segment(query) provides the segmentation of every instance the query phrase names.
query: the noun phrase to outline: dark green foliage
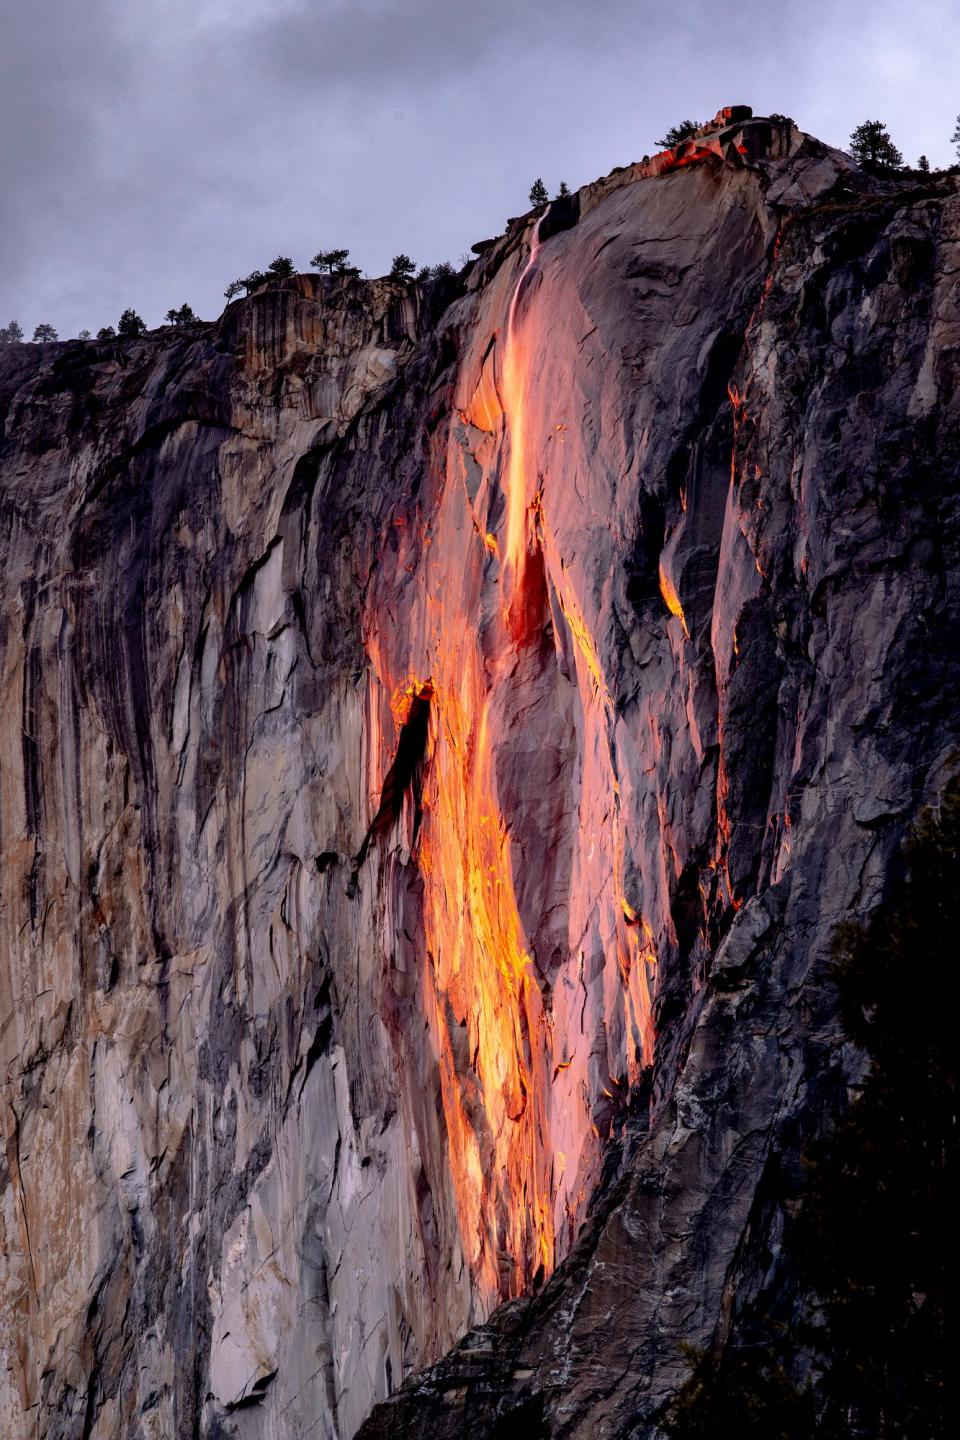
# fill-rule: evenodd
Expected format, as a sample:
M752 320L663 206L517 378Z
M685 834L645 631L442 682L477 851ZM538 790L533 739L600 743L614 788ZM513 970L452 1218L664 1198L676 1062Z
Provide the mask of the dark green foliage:
M893 143L889 133L881 121L865 121L852 132L850 139L850 147L851 153L858 164L867 169L886 171L900 169L903 164L902 154Z
M164 317L167 324L177 327L187 326L198 323L198 318L190 305L185 303L178 309L170 308Z
M937 1440L946 1436L948 1351L946 1328L948 1258L952 1243L951 1206L958 1168L956 1043L952 1010L944 1001L956 962L960 929L960 777L949 782L936 808L923 813L904 849L908 877L865 927L848 923L836 933L833 973L844 1032L867 1058L867 1069L848 1108L806 1156L807 1180L797 1219L784 1235L784 1260L807 1299L803 1321L787 1332L762 1316L743 1324L760 1343L733 1342L720 1357L701 1357L662 1422L672 1440L736 1435L739 1439L817 1435L824 1440ZM812 1373L812 1391L795 1385L796 1373Z
M123 312L118 323L117 330L118 336L124 338L138 337L146 334L146 325L143 320L131 307Z
M296 270L291 257L279 256L268 266L269 275L275 278L289 278L296 274Z
M246 291L248 295L265 283L271 278L267 273L259 270L254 270L244 277L238 282Z
M665 136L655 142L663 149L671 149L686 141L699 127L701 122L687 119L668 129Z
M930 164L927 155L921 155L918 160L917 165L917 169L921 172L926 174L930 172Z
M229 283L224 292L225 299L229 302L236 298L244 288L244 281L240 279L236 279Z
M116 338L116 332L113 326L106 326L99 329L96 336L97 340L111 340Z
M420 283L426 283L432 281L452 278L456 274L453 265L445 261L432 266L422 266L416 273L416 280Z
M55 328L49 324L39 324L35 329L32 339L36 343L49 343L58 340L58 334Z
M348 267L349 250L344 248L325 251L319 251L310 262L318 271L330 273L343 273L353 267Z
M24 333L22 328L17 321L12 321L5 327L0 328L0 344L9 344L22 342L24 338Z
M548 203L549 197L546 187L542 179L538 177L534 182L529 191L529 202L532 207L538 208Z
M565 181L561 181L556 198L561 199L566 198L571 194L569 187Z
M407 282L414 274L416 268L412 259L405 254L401 253L393 258L391 269L389 273L389 279Z
M960 778L950 782L936 811L924 812L905 848L909 876L896 902L882 908L865 928L847 924L837 936L835 973L845 1031L869 1058L869 1069L849 1111L809 1157L809 1185L796 1230L801 1271L817 1299L826 1371L821 1388L840 1434L925 1440L945 1434L944 1383L948 1358L945 1331L947 1256L951 1240L947 1194L958 1172L956 1027L943 998L956 964L960 927Z
M686 1354L696 1367L659 1424L669 1440L719 1440L734 1436L738 1440L808 1440L816 1432L816 1414L811 1391L794 1385L774 1347L761 1344L740 1349L728 1349L718 1363L689 1349Z
M796 124L792 117L786 115L779 112L773 112L768 118L772 121L781 126L795 126Z

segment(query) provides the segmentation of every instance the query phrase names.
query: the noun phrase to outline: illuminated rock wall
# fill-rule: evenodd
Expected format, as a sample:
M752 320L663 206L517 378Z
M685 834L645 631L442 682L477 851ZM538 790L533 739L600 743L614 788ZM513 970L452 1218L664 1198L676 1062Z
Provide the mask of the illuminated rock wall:
M957 196L952 180L889 195L794 128L733 118L670 154L614 174L507 230L459 282L423 286L310 277L275 284L186 335L0 350L3 710L0 714L0 1114L0 1432L11 1437L350 1437L375 1405L514 1297L528 1296L370 1420L370 1434L489 1434L494 1412L469 1410L479 1364L490 1404L529 1405L586 1438L651 1415L680 1372L678 1340L703 1344L754 1273L777 1209L757 1211L772 1153L819 1101L809 1075L836 1065L836 1029L805 992L837 918L874 902L902 823L935 785L952 743L946 503L955 490Z

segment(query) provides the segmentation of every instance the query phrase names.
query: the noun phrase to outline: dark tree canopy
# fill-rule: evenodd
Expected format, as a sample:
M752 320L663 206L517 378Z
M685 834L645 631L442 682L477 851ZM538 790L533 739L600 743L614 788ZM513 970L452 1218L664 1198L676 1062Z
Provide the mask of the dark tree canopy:
M893 170L903 167L903 155L893 143L890 134L880 120L868 120L859 125L852 133L850 139L851 153L860 166L867 168L881 170Z
M339 248L326 251L320 251L312 258L310 263L319 271L329 273L342 273L348 269L349 249L345 248Z
M400 281L407 281L414 275L416 267L414 262L407 254L401 253L393 257L389 278Z
M952 1008L930 1000L945 993L955 968L960 921L960 777L949 781L936 807L923 813L905 847L907 878L865 926L848 923L836 935L833 973L844 1031L867 1059L866 1071L851 1104L807 1154L807 1179L797 1219L784 1230L783 1252L804 1297L802 1322L788 1327L756 1316L745 1340L734 1342L719 1356L701 1357L662 1423L671 1440L695 1440L731 1435L747 1440L943 1440L955 1398L947 1320L953 1193L958 1164L956 1039ZM802 1373L813 1373L813 1389L797 1382Z
M166 323L178 327L188 326L198 322L198 318L190 305L185 303L178 309L172 308L166 312L165 319Z
M49 343L58 340L58 334L55 328L49 324L40 324L36 326L32 339L35 343Z
M700 122L687 119L668 129L665 135L655 143L663 149L672 149L687 140L700 126Z
M244 288L244 281L241 279L235 279L229 283L225 289L224 294L225 298L229 302L239 295Z
M131 307L123 312L118 323L117 330L118 336L125 338L143 336L146 332L146 325L143 319Z
M920 155L917 164L917 169L923 173L930 173L930 164L927 155Z
M568 197L570 195L570 191L569 187L565 181L561 181L559 187L556 198L560 199Z
M114 327L110 326L106 326L98 329L96 337L98 341L111 340L116 338L116 331Z
M548 192L542 178L538 177L533 183L529 192L529 201L531 206L538 208L548 203L549 199Z
M291 257L279 256L272 261L268 267L268 271L270 275L276 278L288 278L293 276L297 272Z
M5 327L0 328L0 344L9 344L22 342L24 338L24 333L22 328L17 321L13 320Z

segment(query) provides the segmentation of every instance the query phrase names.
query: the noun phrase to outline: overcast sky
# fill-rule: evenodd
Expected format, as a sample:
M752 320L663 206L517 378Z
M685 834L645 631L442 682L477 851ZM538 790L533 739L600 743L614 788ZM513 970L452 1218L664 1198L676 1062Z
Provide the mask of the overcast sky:
M155 326L167 308L187 301L205 318L220 313L226 282L284 253L304 269L317 249L343 245L368 274L383 274L399 249L421 263L459 259L475 240L500 232L507 217L525 210L532 178L576 186L653 150L666 127L683 117L708 118L723 104L749 103L757 113L784 112L828 142L846 146L851 128L863 118L882 118L911 164L924 151L935 165L953 161L950 137L960 105L960 0L738 0L737 5L693 0L403 0L0 0L0 325L15 317L29 333L43 320L68 336L112 322L130 304Z

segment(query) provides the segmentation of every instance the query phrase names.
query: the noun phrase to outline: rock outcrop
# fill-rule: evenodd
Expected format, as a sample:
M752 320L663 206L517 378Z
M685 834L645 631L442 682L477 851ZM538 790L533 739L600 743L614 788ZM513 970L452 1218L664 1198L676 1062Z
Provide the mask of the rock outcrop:
M0 946L0 1432L11 1437L263 1437L421 1435L647 1436L685 1369L680 1342L706 1346L757 1295L791 1290L778 1245L805 1135L817 1132L858 1062L843 1045L822 968L836 922L878 902L904 825L941 784L957 741L960 188L953 177L882 184L794 128L730 110L677 150L622 170L511 226L458 280L419 285L304 276L268 285L209 326L130 341L6 347L0 354L0 656Z

